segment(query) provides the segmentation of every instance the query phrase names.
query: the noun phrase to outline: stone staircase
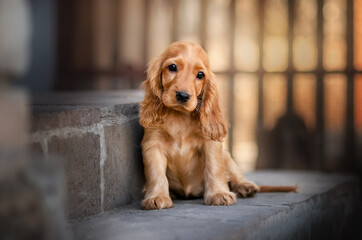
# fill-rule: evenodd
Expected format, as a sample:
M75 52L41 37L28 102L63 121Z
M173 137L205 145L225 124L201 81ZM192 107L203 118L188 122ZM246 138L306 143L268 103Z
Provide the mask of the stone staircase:
M342 237L358 237L361 220L358 216L360 212L360 195L358 178L348 175L337 175L312 172L261 171L249 174L248 177L260 184L290 185L298 184L300 193L262 193L251 199L239 199L236 205L225 207L212 207L203 205L202 199L190 200L175 200L175 208L158 211L140 211L141 192L144 181L140 142L144 131L138 122L139 103L143 97L142 91L121 91L119 92L107 92L57 93L49 95L33 96L32 101L31 148L49 158L59 158L65 174L66 184L66 211L75 239L252 239L338 239Z
M361 217L356 217L357 210L360 203L358 196L358 181L353 177L346 175L333 175L310 172L262 171L246 175L257 183L282 185L298 182L299 188L299 193L260 193L253 198L239 199L235 205L217 207L204 205L202 199L190 200L174 200L174 208L156 211L144 211L139 209L139 204L135 204L122 209L74 224L72 229L76 239L87 239L92 240L105 239L109 240L124 239L196 239L328 239L362 239L358 229L361 225Z
M76 220L98 214L118 206L122 206L140 199L144 181L140 142L144 132L138 121L138 103L143 99L143 93L139 91L125 91L121 92L99 93L92 92L76 93L58 93L49 95L33 96L32 104L31 148L35 151L40 152L48 158L60 157L61 163L65 170L67 191L67 212L69 219Z

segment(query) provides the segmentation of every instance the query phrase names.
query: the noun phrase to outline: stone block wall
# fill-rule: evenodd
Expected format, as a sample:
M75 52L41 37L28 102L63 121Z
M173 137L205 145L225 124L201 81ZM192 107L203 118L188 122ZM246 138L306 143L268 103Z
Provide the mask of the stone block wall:
M64 201L63 172L58 166L55 158L46 159L43 157L33 153L28 149L29 137L29 121L28 96L24 90L17 89L8 87L0 90L0 239L27 239L32 238L41 240L46 239L60 240L71 239L71 235L67 227L65 218L63 205ZM40 144L34 144L34 149L41 149Z
M32 106L31 143L32 149L39 151L49 158L58 156L65 171L67 191L67 211L69 219L75 220L101 213L107 210L141 200L144 181L142 159L140 143L143 136L143 129L138 122L138 115L139 103L143 97L142 91L123 91L122 92L100 93L76 93L72 94L62 93L34 97Z

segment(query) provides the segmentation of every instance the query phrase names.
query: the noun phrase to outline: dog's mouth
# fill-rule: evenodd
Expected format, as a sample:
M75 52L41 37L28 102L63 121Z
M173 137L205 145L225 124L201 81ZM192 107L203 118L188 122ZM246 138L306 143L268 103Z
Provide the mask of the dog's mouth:
M194 104L189 104L177 102L173 108L176 110L181 111L193 112L196 108L197 107L192 105Z
M190 102L184 103L186 102L172 101L173 102L164 101L164 105L169 108L179 111L184 112L194 112L197 107L197 101L196 103Z

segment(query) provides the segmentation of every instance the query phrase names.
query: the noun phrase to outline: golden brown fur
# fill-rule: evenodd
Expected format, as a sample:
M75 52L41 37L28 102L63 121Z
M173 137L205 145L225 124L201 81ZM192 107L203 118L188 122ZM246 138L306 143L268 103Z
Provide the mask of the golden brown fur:
M142 203L143 209L156 209L169 208L173 206L169 191L181 197L204 197L205 204L212 205L229 205L236 202L236 194L245 197L253 196L260 188L255 184L245 179L228 152L223 151L222 142L227 133L227 123L222 115L218 101L218 96L214 74L210 71L208 58L204 50L197 44L190 42L177 42L171 44L162 54L151 61L147 71L147 78L143 85L146 91L144 100L141 104L140 115L140 123L144 126L145 130L142 147L146 181L145 190L145 198ZM176 91L188 92L190 98L185 102L180 102L176 97ZM177 65L177 71L170 71L169 66L173 64ZM200 79L196 77L200 71L204 73L204 78Z

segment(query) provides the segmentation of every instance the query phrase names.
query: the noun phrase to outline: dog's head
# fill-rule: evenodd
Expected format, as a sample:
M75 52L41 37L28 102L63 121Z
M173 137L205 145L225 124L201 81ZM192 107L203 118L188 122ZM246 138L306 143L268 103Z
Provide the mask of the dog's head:
M146 90L145 99L141 105L140 118L141 124L145 127L157 126L163 123L164 119L167 115L168 110L172 109L178 111L189 113L197 117L200 121L200 126L204 134L211 139L221 141L225 136L227 131L226 124L220 110L216 85L215 82L215 76L210 69L207 54L199 45L191 42L175 42L170 45L161 55L151 60L147 72L147 78L143 85Z

